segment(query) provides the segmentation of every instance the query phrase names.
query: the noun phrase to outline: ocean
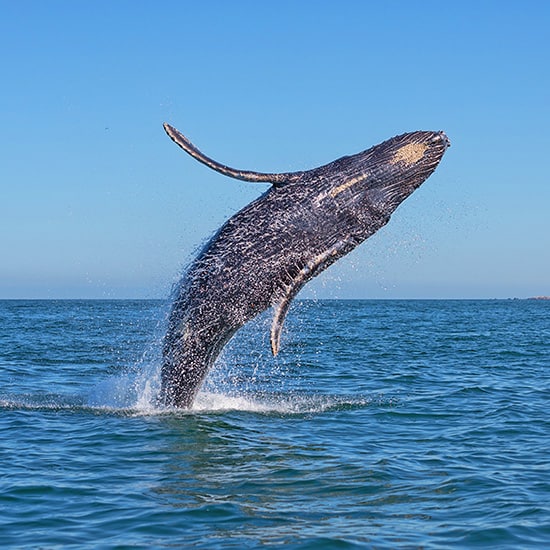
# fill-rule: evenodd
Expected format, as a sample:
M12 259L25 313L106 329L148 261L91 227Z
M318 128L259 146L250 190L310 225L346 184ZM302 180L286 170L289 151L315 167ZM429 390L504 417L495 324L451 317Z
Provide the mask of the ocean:
M0 301L0 547L5 548L249 548L276 546L299 549L396 548L550 548L550 302L534 300L298 301L291 309L281 340L281 353L273 359L269 346L269 311L240 331L223 352L191 411L166 410L156 405L163 329L169 304L162 301L9 301Z

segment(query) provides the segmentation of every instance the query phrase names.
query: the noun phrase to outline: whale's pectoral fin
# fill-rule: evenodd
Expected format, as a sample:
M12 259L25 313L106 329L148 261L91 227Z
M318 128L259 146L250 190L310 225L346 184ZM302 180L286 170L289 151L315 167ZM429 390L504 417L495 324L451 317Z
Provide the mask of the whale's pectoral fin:
M280 340L283 324L291 303L293 299L307 282L329 266L335 261L349 250L350 240L345 241L341 240L326 251L320 254L311 260L299 271L297 275L283 291L282 295L276 305L273 319L271 327L270 340L273 355L277 356L280 346Z
M304 172L281 173L264 173L238 170L219 163L210 158L205 155L197 148L182 134L178 130L166 123L162 124L169 137L180 147L190 155L200 162L214 170L219 172L227 176L246 181L271 183L275 186L280 186L289 183L293 183L299 181Z
M270 340L272 352L275 357L277 355L280 347L280 340L282 327L292 300L292 297L285 296L277 306L275 312L271 328Z

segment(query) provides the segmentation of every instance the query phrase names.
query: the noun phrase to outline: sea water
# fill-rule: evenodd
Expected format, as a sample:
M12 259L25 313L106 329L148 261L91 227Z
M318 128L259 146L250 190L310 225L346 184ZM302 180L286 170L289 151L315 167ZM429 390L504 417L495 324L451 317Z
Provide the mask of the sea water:
M269 351L269 312L241 330L223 352L191 411L166 410L157 405L162 336L168 304L160 301L0 301L0 547L5 548L251 548L274 545L299 548L550 548L550 302L525 300L473 301L301 301L290 310L277 359Z

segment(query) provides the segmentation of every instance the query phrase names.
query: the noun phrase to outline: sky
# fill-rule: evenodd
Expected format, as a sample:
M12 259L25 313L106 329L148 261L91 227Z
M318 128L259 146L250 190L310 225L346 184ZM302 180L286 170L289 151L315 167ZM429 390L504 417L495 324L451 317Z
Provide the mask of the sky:
M0 46L2 53L0 99L0 298L165 298L189 261L224 221L267 189L266 185L241 182L219 175L193 160L171 142L161 127L165 120L179 129L207 155L236 168L270 172L305 170L363 150L399 133L417 130L445 130L452 144L435 173L396 210L389 224L307 286L300 296L322 298L522 298L550 293L550 1L334 1L108 1L0 0Z

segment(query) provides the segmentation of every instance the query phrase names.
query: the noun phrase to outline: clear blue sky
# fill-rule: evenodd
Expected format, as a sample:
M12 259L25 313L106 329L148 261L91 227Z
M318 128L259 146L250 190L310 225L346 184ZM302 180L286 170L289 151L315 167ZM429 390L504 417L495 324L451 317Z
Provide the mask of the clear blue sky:
M265 186L234 181L206 169L179 150L165 135L161 125L166 120L181 130L208 155L237 168L276 172L306 169L367 148L395 134L420 129L445 130L453 143L435 174L398 209L389 225L313 283L301 296L383 298L425 298L526 297L550 292L550 1L476 1L466 2L180 1L0 1L1 86L0 163L0 298L127 297L165 297L185 262L224 220L265 190Z

